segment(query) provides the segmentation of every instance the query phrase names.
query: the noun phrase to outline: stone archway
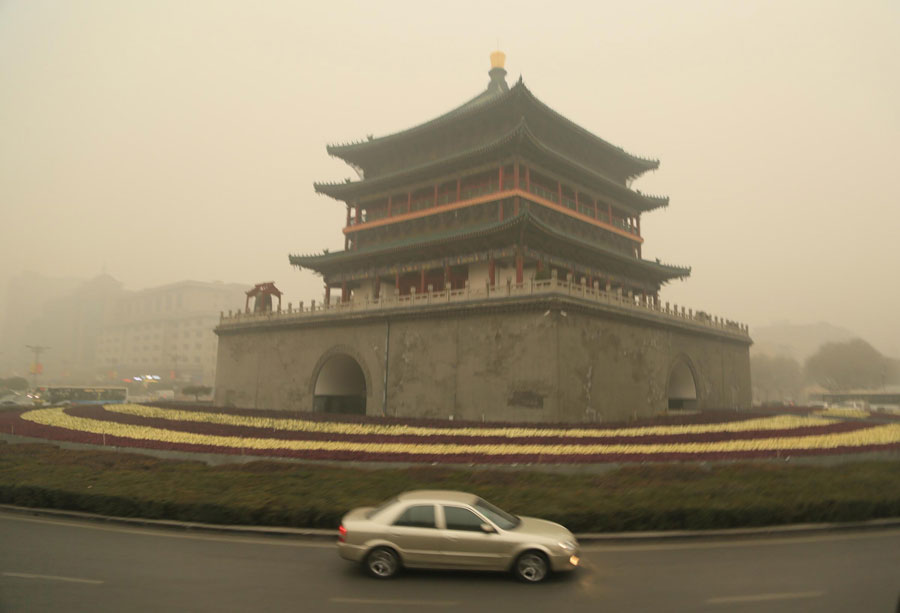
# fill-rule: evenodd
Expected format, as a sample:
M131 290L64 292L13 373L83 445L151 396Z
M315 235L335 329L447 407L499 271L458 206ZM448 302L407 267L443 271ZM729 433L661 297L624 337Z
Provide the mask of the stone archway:
M366 414L367 378L361 366L354 357L345 353L333 353L329 356L324 356L316 375L313 387L313 410L317 412L352 414Z
M693 409L697 408L698 394L696 380L693 369L687 359L681 358L676 361L669 375L667 386L668 409L672 410Z

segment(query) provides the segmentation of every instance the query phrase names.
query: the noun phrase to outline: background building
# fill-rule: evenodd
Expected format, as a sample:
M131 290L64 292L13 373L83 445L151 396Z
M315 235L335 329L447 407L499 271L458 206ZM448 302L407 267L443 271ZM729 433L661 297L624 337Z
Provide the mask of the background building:
M215 379L217 339L213 331L219 320L220 312L244 301L247 286L239 284L209 283L184 281L130 293L121 297L109 315L98 340L97 365L108 380L116 380L147 376L158 376L163 381L173 381L180 385L188 383L212 385Z
M2 341L3 373L25 376L39 384L71 384L118 383L147 375L159 376L158 386L193 383L213 385L217 339L213 331L222 311L244 302L246 286L242 284L211 283L187 281L136 291L125 290L120 282L106 273L88 280L52 279L28 273L13 278L8 290ZM28 346L45 348L40 355L40 373L32 373L34 353Z

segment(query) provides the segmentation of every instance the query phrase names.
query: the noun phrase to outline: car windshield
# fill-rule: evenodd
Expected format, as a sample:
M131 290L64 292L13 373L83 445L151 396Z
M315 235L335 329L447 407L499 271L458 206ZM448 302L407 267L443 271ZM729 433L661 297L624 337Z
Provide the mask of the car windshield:
M367 519L371 518L385 509L397 502L397 497L395 496L386 501L382 503L376 507L368 511L365 515Z
M519 518L504 511L484 500L479 499L475 502L474 507L503 530L508 530L517 526L520 522Z

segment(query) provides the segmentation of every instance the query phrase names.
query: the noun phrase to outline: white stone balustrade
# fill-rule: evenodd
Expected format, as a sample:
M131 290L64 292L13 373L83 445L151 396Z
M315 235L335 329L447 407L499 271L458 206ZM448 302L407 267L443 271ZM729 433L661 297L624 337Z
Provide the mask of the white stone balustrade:
M570 279L560 280L554 274L550 279L529 281L519 284L509 282L492 287L472 288L467 281L464 288L451 290L434 291L430 285L427 292L417 293L413 287L408 295L401 295L386 288L379 299L355 299L347 302L321 303L317 305L314 299L307 308L302 301L295 310L289 302L287 311L274 311L263 313L245 312L241 309L220 313L220 328L224 330L231 326L244 326L255 322L288 321L306 318L323 318L348 314L363 314L377 311L414 309L442 303L459 303L522 298L530 296L550 297L555 295L567 297L589 306L593 305L603 309L614 307L669 320L684 322L741 336L749 336L749 329L747 325L708 314L703 311L696 311L636 295L631 292L623 293L621 287L611 291L608 283L603 291L596 282L590 287L583 283L572 283Z

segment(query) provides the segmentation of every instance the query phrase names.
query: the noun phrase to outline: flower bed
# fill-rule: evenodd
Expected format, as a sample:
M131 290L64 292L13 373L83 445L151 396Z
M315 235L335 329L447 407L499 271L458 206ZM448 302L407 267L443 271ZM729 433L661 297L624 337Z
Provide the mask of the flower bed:
M460 424L422 420L330 419L320 414L286 417L284 413L187 407L126 404L101 407L42 408L0 415L0 431L32 437L106 445L212 453L336 460L501 464L625 462L782 457L792 455L840 454L900 448L900 425L858 418L843 419L800 411L790 414L767 412L712 412L685 417L680 424L677 417L639 425L592 427L582 425Z

